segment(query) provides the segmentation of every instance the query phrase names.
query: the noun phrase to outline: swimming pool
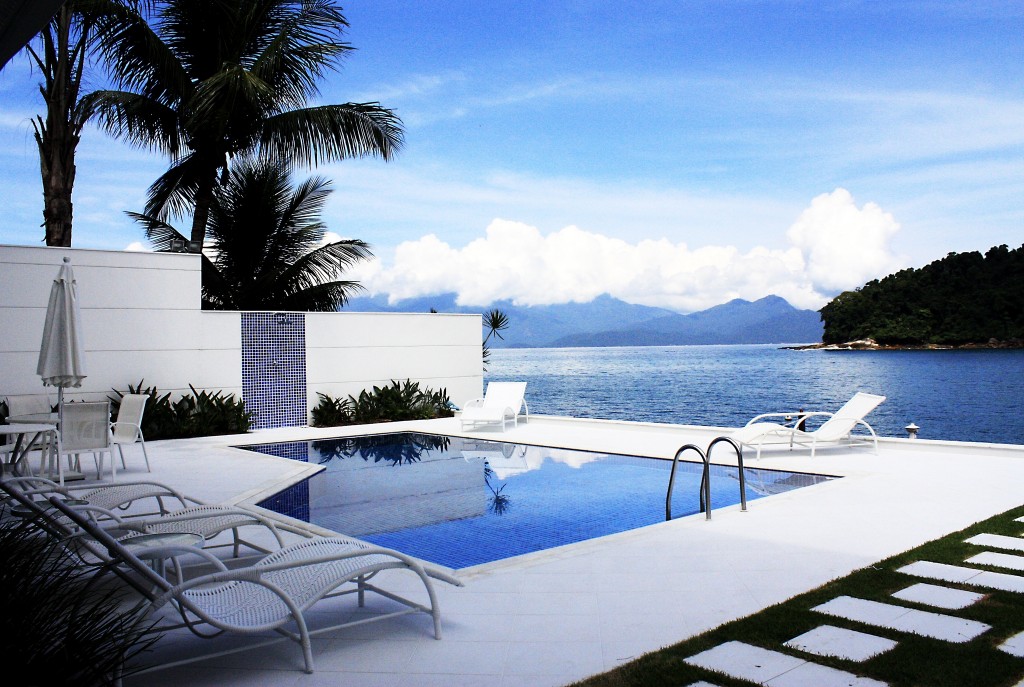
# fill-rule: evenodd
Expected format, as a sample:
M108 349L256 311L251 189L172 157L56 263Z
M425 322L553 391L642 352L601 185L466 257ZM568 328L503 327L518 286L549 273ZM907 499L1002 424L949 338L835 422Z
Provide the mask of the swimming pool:
M258 504L264 508L454 569L460 569L664 522L665 497L671 462L657 459L408 432L238 447L325 465L325 471ZM748 500L825 482L832 476L746 468ZM699 512L698 490L703 465L681 461L676 474L672 510L674 518ZM712 465L712 503L715 509L739 503L738 469Z

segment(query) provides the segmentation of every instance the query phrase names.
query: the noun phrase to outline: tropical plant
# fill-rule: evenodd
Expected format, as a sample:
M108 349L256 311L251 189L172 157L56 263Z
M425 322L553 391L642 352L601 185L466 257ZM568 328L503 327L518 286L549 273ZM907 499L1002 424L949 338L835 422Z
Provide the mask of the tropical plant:
M99 586L98 569L76 566L59 542L42 534L30 521L8 517L0 522L0 606L5 610L0 616L0 631L3 635L5 670L37 685L116 685L131 671L125 671L125 663L145 651L160 636L155 633L144 636L153 624L143 618L141 607L131 605L122 587Z
M286 168L280 163L245 162L230 171L226 184L215 189L210 212L208 255L204 254L202 271L203 307L208 309L251 310L334 311L346 303L352 293L361 288L357 282L336 279L347 267L372 255L367 244L354 238L322 244L326 228L319 215L331 190L327 181L313 176L292 189ZM146 235L158 250L169 250L174 240L185 240L183 235L158 217L136 213L127 213L146 228Z
M311 410L311 427L324 427L339 426L350 422L352 415L352 398L336 399L322 393L316 392L320 402Z
M509 324L509 320L506 314L496 308L483 315L483 324L487 331L482 343L482 359L485 371L486 366L489 361L490 351L488 344L492 336L504 340L500 332L508 328Z
M161 151L171 158L171 168L150 186L145 214L165 220L192 212L191 241L203 245L218 178L224 181L232 159L252 157L289 164L311 164L364 156L391 159L404 143L400 118L377 102L305 107L318 92L317 83L328 71L336 71L352 47L340 40L348 24L333 0L164 0L147 14L127 8L109 19L101 46L119 90L97 91L90 100L102 127L113 135L141 147Z
M172 402L170 393L160 394L155 387L144 387L142 381L136 386L128 385L128 394L143 394L149 396L143 418L142 431L148 441L160 439L179 438L244 433L251 428L251 415L245 408L243 401L223 392L198 391L190 385L191 392ZM113 389L117 397L111 399L114 407L119 410L120 400L126 393Z
M392 380L389 385L372 387L369 391L364 389L357 397L350 396L344 400L336 399L326 394L318 393L319 403L311 412L311 424L316 427L440 418L454 415L446 389L435 390L421 389L418 382Z

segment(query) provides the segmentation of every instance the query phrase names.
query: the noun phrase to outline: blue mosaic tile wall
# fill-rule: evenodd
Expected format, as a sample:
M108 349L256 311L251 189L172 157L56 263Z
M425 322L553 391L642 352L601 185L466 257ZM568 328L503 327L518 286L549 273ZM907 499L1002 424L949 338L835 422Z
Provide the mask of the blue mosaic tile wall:
M246 407L253 415L253 429L298 426L307 425L305 318L303 313L271 313L253 312L241 314L242 390Z

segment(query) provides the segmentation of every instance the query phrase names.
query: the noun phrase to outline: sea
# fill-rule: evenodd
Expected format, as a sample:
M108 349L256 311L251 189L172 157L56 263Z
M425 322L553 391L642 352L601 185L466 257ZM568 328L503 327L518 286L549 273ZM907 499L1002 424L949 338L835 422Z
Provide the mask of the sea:
M835 411L859 390L886 396L886 400L865 418L880 436L907 437L907 425L919 426L917 438L1024 445L1024 350L903 350L865 351L790 350L784 344L581 348L491 349L483 381L526 381L529 413L629 421L738 427L762 412Z

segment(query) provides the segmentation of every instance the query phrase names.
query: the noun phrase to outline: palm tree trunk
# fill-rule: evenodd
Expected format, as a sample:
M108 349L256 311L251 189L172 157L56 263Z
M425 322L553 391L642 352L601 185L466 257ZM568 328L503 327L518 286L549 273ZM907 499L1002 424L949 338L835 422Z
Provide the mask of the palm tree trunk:
M83 126L90 113L78 102L89 30L83 27L74 36L72 10L66 6L60 9L53 22L42 32L43 56L31 52L45 79L39 88L47 107L46 118L39 116L32 122L40 157L40 168L44 200L43 210L46 246L71 247L73 213L72 194L76 173L75 155Z
M206 229L210 213L210 207L214 198L213 190L216 183L217 172L215 167L200 179L195 198L195 209L191 231L190 240L200 247L204 245Z

